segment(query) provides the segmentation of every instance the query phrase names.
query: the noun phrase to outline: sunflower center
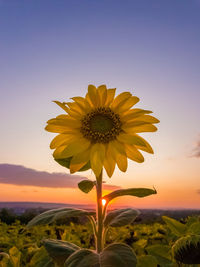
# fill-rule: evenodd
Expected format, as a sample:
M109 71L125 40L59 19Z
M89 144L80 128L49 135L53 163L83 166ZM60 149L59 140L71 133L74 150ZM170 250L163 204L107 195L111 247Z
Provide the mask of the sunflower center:
M116 139L116 137L121 131L121 123L119 115L114 113L110 108L100 107L96 109L87 114L82 120L82 124L81 131L84 137L88 139L93 143L107 143L112 140Z
M105 133L111 130L112 130L113 126L113 120L108 117L104 116L100 114L98 114L94 116L90 121L90 125L92 130L96 132Z

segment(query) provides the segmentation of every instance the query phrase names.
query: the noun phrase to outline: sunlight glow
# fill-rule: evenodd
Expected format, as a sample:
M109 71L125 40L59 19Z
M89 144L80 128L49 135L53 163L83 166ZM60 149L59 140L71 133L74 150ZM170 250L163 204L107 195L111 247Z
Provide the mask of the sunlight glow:
M102 199L102 205L105 206L106 202L106 200L104 199Z

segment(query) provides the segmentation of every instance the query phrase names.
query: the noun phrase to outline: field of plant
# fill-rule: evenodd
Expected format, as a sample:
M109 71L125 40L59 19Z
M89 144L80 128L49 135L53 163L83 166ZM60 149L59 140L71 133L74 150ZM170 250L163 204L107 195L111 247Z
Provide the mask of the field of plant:
M0 267L44 267L63 266L68 252L65 246L70 242L79 247L85 248L94 249L95 241L91 225L89 223L84 225L71 223L67 226L63 225L41 225L32 227L27 229L25 225L21 225L18 221L13 224L9 225L0 222L0 252L1 256ZM199 266L197 265L177 265L173 258L172 247L176 240L188 236L198 236L200 233L200 222L199 217L190 217L183 223L164 216L163 223L145 224L138 224L120 227L110 227L107 233L106 240L106 246L113 242L125 243L132 247L137 256L137 267L155 267L159 266L163 267L176 266ZM59 250L59 257L57 253L54 259L55 249Z

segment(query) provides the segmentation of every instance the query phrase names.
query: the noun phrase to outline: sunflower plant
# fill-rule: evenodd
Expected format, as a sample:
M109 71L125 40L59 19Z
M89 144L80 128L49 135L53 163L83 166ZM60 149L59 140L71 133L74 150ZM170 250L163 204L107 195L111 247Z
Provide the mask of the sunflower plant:
M128 158L141 164L144 160L141 150L149 153L153 153L153 149L147 141L138 134L144 132L153 132L157 130L155 124L160 121L151 115L151 111L138 108L133 108L140 99L129 92L124 92L115 97L115 93L116 89L108 89L104 84L96 88L94 85L89 85L85 97L73 97L71 102L64 102L54 101L65 113L47 121L46 130L57 134L50 144L50 148L54 149L53 156L56 162L69 169L72 174L76 172L85 171L91 169L96 177L95 181L87 180L82 181L77 185L83 192L88 193L95 187L97 195L97 207L96 212L78 209L64 208L51 210L41 214L28 223L28 227L39 224L51 223L60 218L66 217L83 216L87 216L93 227L96 244L96 250L82 249L71 243L57 240L44 240L44 246L51 257L58 266L73 267L95 267L99 266L104 267L109 266L118 267L136 266L137 259L133 249L125 244L115 243L105 246L106 241L106 237L109 227L117 227L126 225L132 223L138 215L140 211L130 208L122 209L110 211L107 215L107 208L111 200L120 196L129 195L137 197L144 197L156 193L156 189L138 188L132 188L116 190L102 197L103 170L105 170L108 176L112 178L116 165L122 172L126 172L128 164Z

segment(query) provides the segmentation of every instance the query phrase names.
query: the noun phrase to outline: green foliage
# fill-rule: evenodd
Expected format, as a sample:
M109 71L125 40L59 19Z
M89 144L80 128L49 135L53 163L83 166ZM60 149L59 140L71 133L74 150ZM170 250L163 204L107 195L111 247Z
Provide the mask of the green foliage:
M86 180L84 180L79 183L78 184L79 189L83 192L85 193L89 193L93 188L96 182L94 181Z
M29 266L32 267L55 267L54 263L53 262L49 257L45 249L43 248L45 247L40 247L42 248L38 249L32 258Z
M86 267L97 266L106 267L110 266L117 267L125 267L130 266L135 267L137 262L136 256L132 249L128 246L124 244L115 243L106 247L100 254L98 254L94 251L90 250L82 249L76 252L69 257L65 263L65 267Z
M127 195L139 197L145 197L154 194L158 193L156 191L156 190L144 188L130 188L128 189L121 189L114 191L109 194L106 195L102 198L106 199L107 203L111 201L112 199L123 196Z
M116 227L123 226L127 225L133 222L140 213L139 211L131 208L127 208L125 209L121 209L112 211L108 213L105 219L104 224L105 227L108 226Z
M43 243L49 255L59 267L62 267L64 264L67 258L76 251L80 249L79 247L72 243L70 243L66 241L49 239L47 239L43 241Z
M144 255L139 257L138 256L138 260L137 267L157 267L158 262L157 261L155 257L150 255Z
M186 232L186 225L183 224L176 220L172 218L170 218L166 216L162 216L163 219L169 228L172 232L173 233L177 236L179 237L185 234Z
M59 209L55 209L47 211L37 216L30 221L27 225L28 228L37 225L46 224L50 224L54 222L59 219L70 217L88 216L93 215L96 213L91 211L91 212L85 210L77 209L65 208L61 208Z
M56 159L54 158L55 161L62 166L68 168L69 170L70 164L72 157L67 157L69 158L61 159ZM83 166L79 171L82 172L80 171L85 171L91 168L90 163L89 161L88 163Z
M147 248L146 249L148 253L156 258L160 266L166 267L171 266L173 265L172 261L171 252L171 247L167 245L154 245Z
M20 267L56 267L59 266L58 260L53 255L55 251L59 248L59 254L57 250L56 254L62 256L62 253L69 248L63 247L61 252L60 246L66 245L70 243L74 243L74 247L80 247L89 250L95 250L95 239L90 222L84 225L71 223L70 225L38 225L27 229L26 227L18 222L11 225L8 225L4 223L0 223L0 255L0 267L13 267L13 263L17 259L16 264L20 261ZM138 262L136 267L154 267L155 261L162 267L172 266L178 267L178 266L171 255L171 248L179 238L172 232L167 224L154 223L152 224L142 224L128 225L120 227L109 227L106 237L105 247L107 247L114 242L126 244L131 247L137 256ZM199 224L200 222L198 217L191 217L185 222L186 230L186 235L198 234ZM63 263L65 260L65 256L59 257L60 260L62 258ZM11 257L13 257L13 262L11 262ZM44 241L41 243L42 238ZM55 264L57 261L57 266Z

